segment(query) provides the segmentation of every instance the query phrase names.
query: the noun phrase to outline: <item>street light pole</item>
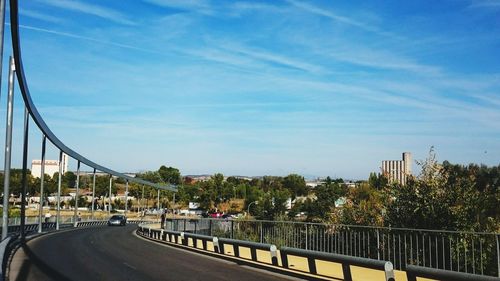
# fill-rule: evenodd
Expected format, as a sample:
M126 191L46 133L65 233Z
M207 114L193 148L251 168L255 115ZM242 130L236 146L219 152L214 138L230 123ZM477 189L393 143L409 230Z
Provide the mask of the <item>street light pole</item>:
M249 204L247 208L247 217L248 217L250 213L249 212L250 206L255 203L257 205L258 205L258 201L254 201L250 203Z
M111 174L110 173L109 184L109 197L108 204L109 202L108 210L108 214L111 215L111 206L112 202L111 199L112 185L112 181L113 179Z
M12 138L13 116L13 105L14 101L13 97L14 91L14 76L15 66L13 57L10 57L9 64L8 96L7 103L6 130L5 151L4 174L3 203L2 226L2 240L6 239L8 232L8 211L9 207L10 185L11 156L12 152ZM4 1L0 1L0 14L3 14ZM4 23L2 21L0 24Z

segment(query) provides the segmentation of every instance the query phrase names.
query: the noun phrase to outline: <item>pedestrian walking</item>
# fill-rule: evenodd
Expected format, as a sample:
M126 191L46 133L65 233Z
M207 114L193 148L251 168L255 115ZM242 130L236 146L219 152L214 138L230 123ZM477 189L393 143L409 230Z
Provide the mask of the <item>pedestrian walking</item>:
M49 212L48 211L45 215L45 223L48 223L51 217L51 213Z
M161 229L163 229L165 224L166 215L164 211L163 211L161 215Z

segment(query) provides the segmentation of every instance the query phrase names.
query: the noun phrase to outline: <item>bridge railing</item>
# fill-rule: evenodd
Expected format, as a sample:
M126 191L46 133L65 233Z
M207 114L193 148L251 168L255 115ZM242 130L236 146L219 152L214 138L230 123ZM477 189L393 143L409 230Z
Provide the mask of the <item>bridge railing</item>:
M57 190L56 215L55 221L57 229L66 222L61 215L61 196L62 188L63 160L66 160L65 155L76 162L77 169L76 174L76 190L74 198L75 202L72 223L76 226L77 222L80 190L80 167L85 165L93 170L92 195L92 213L94 209L95 195L95 184L96 172L99 171L109 175L109 206L112 205L111 198L113 177L125 179L125 195L128 196L128 190L129 182L152 187L159 190L177 191L175 186L157 184L124 174L108 168L90 160L68 146L55 135L45 122L34 103L30 93L22 59L21 47L18 0L10 0L10 31L13 54L8 61L9 66L6 127L5 131L4 176L3 202L2 229L2 240L8 236L8 227L11 223L9 219L9 212L10 176L11 169L14 99L14 87L17 82L24 106L24 114L22 150L22 173L20 197L21 196L19 225L21 239L26 235L27 225L31 223L26 216L28 177L28 152L30 144L30 123L34 123L42 135L41 144L41 169L40 174L33 176L40 177L40 189L36 192L41 194L38 213L38 231L41 232L43 228L43 214L44 196L47 192L44 188L45 164L47 145L52 144L59 153L59 173ZM5 8L5 0L0 0L0 71L3 54L4 20ZM128 200L125 200L125 213L127 213L128 205ZM1 72L0 74L0 86L1 84ZM109 213L112 208L108 208Z
M265 243L274 244L280 247L287 247L373 259L390 261L396 269L404 270L408 265L412 265L443 270L469 273L479 275L500 276L500 246L499 242L500 234L496 233L482 233L417 229L339 225L284 221L269 221L255 220L199 218L191 219L182 219L166 220L165 229L190 232L200 234Z
M181 231L167 230L144 224L140 224L137 229L137 234L152 240L195 249L202 250L207 253L220 255L226 257L233 257L258 263L267 266L267 268L283 268L287 274L291 272L297 274L307 273L306 279L311 279L311 276L324 277L333 277L331 269L326 272L318 272L316 265L316 261L322 261L328 263L338 263L342 265L343 280L349 281L353 280L351 272L351 266L356 266L363 267L384 272L386 281L394 281L394 270L392 264L387 261L382 261L336 254L299 249L283 247L279 249L275 245L263 243L205 235ZM290 267L289 259L293 258L306 258L308 261L305 269Z

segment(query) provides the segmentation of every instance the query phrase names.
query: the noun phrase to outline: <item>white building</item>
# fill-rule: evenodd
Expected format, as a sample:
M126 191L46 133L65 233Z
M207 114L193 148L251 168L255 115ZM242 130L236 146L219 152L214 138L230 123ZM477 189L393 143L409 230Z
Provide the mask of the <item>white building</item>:
M57 160L45 160L45 162L44 173L51 176L52 177L55 173L59 172L59 161ZM41 160L32 160L31 169L32 176L36 178L40 178L41 174L41 170L42 162ZM68 155L67 155L63 153L62 162L62 174L66 173L68 170Z
M388 178L390 182L398 182L405 185L409 176L412 175L412 157L410 152L404 152L402 155L403 160L386 160L382 161L382 174Z

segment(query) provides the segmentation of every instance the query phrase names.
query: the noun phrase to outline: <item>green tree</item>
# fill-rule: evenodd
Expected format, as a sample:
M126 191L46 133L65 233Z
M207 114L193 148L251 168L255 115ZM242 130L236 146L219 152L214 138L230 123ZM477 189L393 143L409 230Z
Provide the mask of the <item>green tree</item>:
M158 173L164 183L168 183L176 185L180 184L182 180L180 172L177 168L169 167L163 165L159 168Z
M368 184L372 187L378 190L381 190L387 187L389 183L388 179L385 175L378 173L380 174L374 173L370 173L368 181Z
M283 217L286 211L286 204L291 195L289 190L285 189L276 189L269 192L265 193L258 202L257 206L255 208L257 215L256 217L259 219L268 220L274 220L279 217Z
M224 178L223 174L219 173L217 173L212 176L208 182L209 188L211 191L211 200L217 205L223 201L224 201L223 194L223 188Z
M197 200L200 196L200 187L196 184L184 184L178 187L177 200L178 202L182 202L186 204L187 204L191 201L196 201L197 203Z
M494 167L480 166L473 164L466 166L452 164L446 161L441 164L437 162L433 148L431 148L427 159L416 163L421 166L421 174L415 179L411 179L406 185L391 189L390 196L391 200L387 210L387 223L393 226L404 227L442 229L466 231L482 231L495 232L500 229L500 166Z
M348 190L346 202L340 211L340 216L337 212L334 218L334 222L339 222L345 224L361 225L380 226L384 224L385 197L383 193L372 187L367 183L365 182L358 185L358 187Z
M162 177L161 176L158 171L148 171L143 173L137 174L137 177L147 181L149 181L153 183L162 183L163 181Z
M317 186L314 190L314 195L316 196L316 200L308 202L306 211L308 215L307 220L312 221L318 220L324 222L330 220L335 208L335 203L340 197L345 196L347 191L344 185L338 181L334 182L329 176L323 184Z
M69 188L74 188L76 185L76 181L77 177L73 172L69 171L65 172L62 178L62 185L63 185Z
M235 186L235 190L236 198L241 198L246 199L248 192L248 188L249 190L250 186L246 181L245 183L241 183Z
M283 187L289 190L291 194L292 198L294 198L298 196L304 196L308 194L308 190L304 177L301 176L296 174L291 174L283 178Z
M109 197L109 183L110 177L109 175L105 175L103 176L96 176L96 185L95 192L96 196L101 196L108 195ZM115 183L113 179L111 190L112 194L116 194L117 190Z

